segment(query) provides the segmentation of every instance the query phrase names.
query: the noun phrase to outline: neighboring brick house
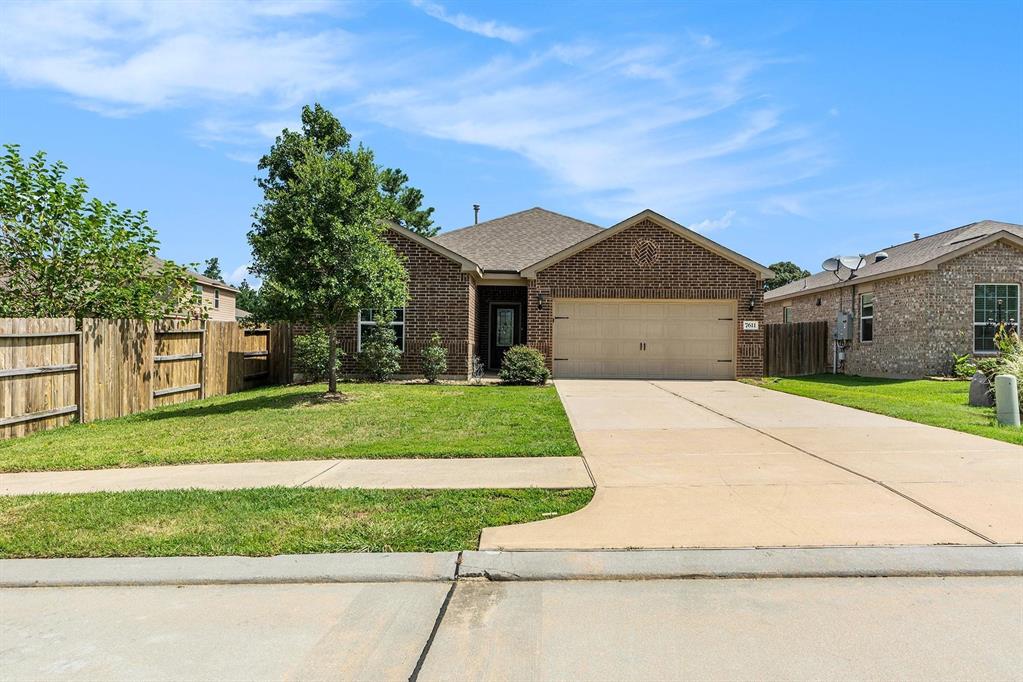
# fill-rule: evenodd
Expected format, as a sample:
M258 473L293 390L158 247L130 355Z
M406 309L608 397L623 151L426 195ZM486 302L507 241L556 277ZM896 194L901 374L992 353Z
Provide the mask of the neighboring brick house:
M862 376L919 377L949 372L953 353L981 355L994 353L993 336L997 322L1017 327L1020 319L1020 289L1023 284L1023 225L985 220L883 249L865 256L865 263L850 281L840 282L834 273L822 272L766 293L764 314L768 323L827 320L830 334L840 310L852 314L852 340L839 344L845 358L839 362L839 371Z
M498 369L506 348L522 343L542 351L555 377L662 378L730 379L763 375L763 280L771 276L770 270L648 209L608 229L542 209L535 208L428 238L391 224L385 237L405 261L409 272L409 300L404 308L395 312L393 325L403 349L402 374L417 375L421 349L435 331L449 350L449 375L465 377L471 372L474 355L491 371ZM340 343L347 354L346 369L353 370L363 331L374 324L372 311L363 311L360 322L343 331Z

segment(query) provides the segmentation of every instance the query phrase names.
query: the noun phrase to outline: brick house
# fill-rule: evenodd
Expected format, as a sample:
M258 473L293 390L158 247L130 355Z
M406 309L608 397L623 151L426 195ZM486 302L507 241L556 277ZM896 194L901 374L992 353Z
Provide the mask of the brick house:
M1020 318L1020 288L1023 283L1023 225L986 220L886 248L864 256L864 264L850 280L842 282L832 272L821 272L766 293L765 298L765 318L767 323L827 321L831 331L840 310L852 314L851 339L840 344L845 358L838 363L840 371L861 376L917 377L941 374L950 371L953 354L989 355L994 353L993 336L997 322L1018 325Z
M450 375L466 377L477 356L488 371L498 370L506 348L522 343L542 351L555 377L660 378L730 379L763 375L763 280L771 276L770 270L648 209L608 229L539 208L535 208L427 238L391 224L385 238L405 261L409 274L409 300L403 309L395 311L393 325L402 351L402 374L418 375L420 351L436 331L448 349ZM373 311L361 311L360 320L340 335L347 370L351 371L365 331L375 325Z

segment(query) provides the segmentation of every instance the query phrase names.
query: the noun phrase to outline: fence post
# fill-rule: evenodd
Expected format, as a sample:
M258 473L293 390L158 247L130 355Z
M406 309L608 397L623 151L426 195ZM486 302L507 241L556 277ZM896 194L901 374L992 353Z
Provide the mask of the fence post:
M77 330L76 343L76 402L77 410L76 415L78 423L84 423L85 410L84 371L85 358L84 347L84 330L80 328Z
M199 381L200 387L199 391L201 400L206 397L206 343L207 321L202 321L202 329L199 338Z

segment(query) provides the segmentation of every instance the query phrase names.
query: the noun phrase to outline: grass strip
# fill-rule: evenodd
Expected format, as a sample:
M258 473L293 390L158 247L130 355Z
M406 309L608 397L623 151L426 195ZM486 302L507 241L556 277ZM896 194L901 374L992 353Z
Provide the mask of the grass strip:
M320 402L324 385L269 387L168 406L122 418L75 425L0 442L0 472L85 469L173 464L339 458L555 456L579 454L579 448L555 388L541 387L398 384L342 384L342 389L351 399L346 402Z
M1023 429L998 426L994 408L975 407L969 406L969 381L908 380L873 378L828 374L804 377L774 378L747 382L764 388L815 399L915 422L959 431L1016 444L1023 445Z
M576 511L591 501L592 490L515 489L511 490L379 490L276 487L233 491L199 490L37 495L0 498L0 558L15 558L238 555L263 556L282 554L339 552L418 552L453 551L477 548L482 528L540 520Z

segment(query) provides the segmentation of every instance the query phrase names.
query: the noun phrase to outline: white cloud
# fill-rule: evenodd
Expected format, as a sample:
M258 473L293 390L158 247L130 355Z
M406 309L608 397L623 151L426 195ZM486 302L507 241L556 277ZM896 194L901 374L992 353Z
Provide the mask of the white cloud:
M298 105L319 99L356 126L376 123L420 135L512 153L530 161L550 179L551 191L574 198L581 209L610 222L649 206L685 221L695 216L721 215L739 193L777 188L773 211L797 205L798 199L781 196L792 182L818 174L828 160L814 132L789 122L787 110L756 84L759 71L779 63L777 58L730 49L706 35L631 38L618 44L582 38L521 53L487 55L474 40L467 59L455 44L438 49L436 40L343 30L337 21L338 5L319 3L178 2L62 2L6 5L0 50L0 72L17 85L51 88L70 95L80 105L113 116L177 107L191 111L191 134L200 144L221 146L229 157L251 165L283 127L297 128ZM466 31L510 42L522 41L531 33L524 29L452 13L430 0L413 0L421 10Z
M412 5L420 9L428 15L463 31L512 43L518 43L528 38L531 32L524 29L505 24L492 20L480 20L462 13L450 14L443 5L427 0L411 0Z
M736 210L729 210L719 218L715 219L707 219L688 225L689 229L699 232L705 232L724 229L730 226L736 214Z
M226 280L229 284L238 285L245 279L249 279L251 284L252 276L249 272L250 263L246 262L231 271L231 273L227 275Z
M649 41L640 48L608 48L595 52L558 46L519 60L501 57L463 73L370 93L357 103L360 111L388 125L410 132L508 151L528 159L554 179L556 190L576 195L583 206L602 219L615 220L648 207L681 217L721 207L721 203L738 192L782 186L818 173L827 163L822 147L808 129L784 122L782 109L750 81L766 61L755 56L718 49L679 48L671 41Z
M290 30L289 20L325 12L329 6L317 3L283 3L189 2L131 3L55 2L46 4L14 3L5 6L5 25L0 46L0 69L14 84L55 88L76 97L82 105L104 113L119 115L172 106L191 106L205 102L259 101L273 106L293 107L319 92L355 87L355 72L344 64L358 42L351 34L336 29L313 31Z

